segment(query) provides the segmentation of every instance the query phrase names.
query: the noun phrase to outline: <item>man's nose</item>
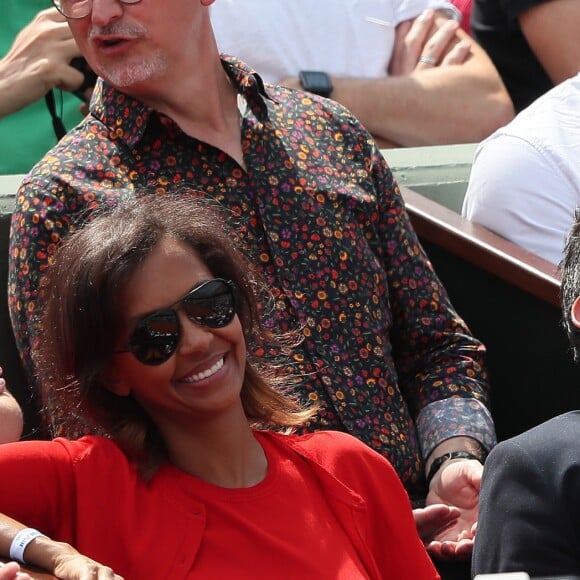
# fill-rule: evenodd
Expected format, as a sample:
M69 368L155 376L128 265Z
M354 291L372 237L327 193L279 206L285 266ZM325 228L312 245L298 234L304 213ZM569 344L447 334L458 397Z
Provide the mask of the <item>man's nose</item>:
M92 0L92 7L90 15L91 21L94 26L103 27L120 18L123 14L123 4L118 0Z

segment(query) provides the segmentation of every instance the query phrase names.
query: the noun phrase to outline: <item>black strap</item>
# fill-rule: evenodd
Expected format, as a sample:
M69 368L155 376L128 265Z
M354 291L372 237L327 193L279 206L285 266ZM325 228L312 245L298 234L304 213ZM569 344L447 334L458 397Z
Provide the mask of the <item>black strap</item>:
M453 451L436 458L433 462L430 469L426 479L427 481L427 485L429 485L434 477L441 467L445 462L454 459L461 458L465 459L476 460L483 464L484 461L483 458L467 451Z
M52 119L53 128L58 142L67 132L62 120L58 115L56 109L55 99L53 90L50 90L45 96L45 100L50 114Z

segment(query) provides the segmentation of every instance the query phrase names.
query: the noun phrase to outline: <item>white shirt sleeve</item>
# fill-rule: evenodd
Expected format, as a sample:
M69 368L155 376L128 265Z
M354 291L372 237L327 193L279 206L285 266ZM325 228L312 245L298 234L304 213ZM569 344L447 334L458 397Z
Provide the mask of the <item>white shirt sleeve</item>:
M577 200L576 188L549 157L525 139L510 135L500 134L493 136L481 144L476 152L462 211L465 217L480 224L556 264L560 263L567 233L572 224Z

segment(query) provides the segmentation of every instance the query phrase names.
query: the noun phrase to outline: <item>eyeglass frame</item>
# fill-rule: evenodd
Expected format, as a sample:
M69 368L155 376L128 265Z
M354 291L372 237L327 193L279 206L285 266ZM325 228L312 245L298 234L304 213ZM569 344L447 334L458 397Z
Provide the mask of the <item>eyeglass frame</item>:
M122 349L113 352L115 354L130 353L140 362L148 366L157 366L169 360L174 354L178 347L183 331L178 311L183 310L188 319L198 325L213 328L223 328L232 322L236 314L236 289L233 281L220 278L214 278L197 284L182 297L170 305L145 315L138 319ZM218 322L209 322L209 317L190 315L187 310L188 301L192 303L192 297L200 290L206 286L219 281L227 288L230 301L227 313L222 314L223 319ZM164 352L161 356L148 361L137 353L144 348L143 344L134 343L135 335L147 327L152 319L163 315L167 316L166 320L175 322L177 332L167 333L156 338L160 339L166 336L166 344L158 348ZM223 294L219 294L203 298L202 300L215 299ZM194 300L193 304L200 303Z
M68 15L64 10L62 5L68 1L66 0L51 0L54 6L65 18L70 19L80 19L84 18L90 14L92 9L93 0L83 0L77 1L73 0L68 2L73 6L80 4L85 4L88 6L88 10L80 15ZM139 3L142 0L119 0L121 3L130 5Z

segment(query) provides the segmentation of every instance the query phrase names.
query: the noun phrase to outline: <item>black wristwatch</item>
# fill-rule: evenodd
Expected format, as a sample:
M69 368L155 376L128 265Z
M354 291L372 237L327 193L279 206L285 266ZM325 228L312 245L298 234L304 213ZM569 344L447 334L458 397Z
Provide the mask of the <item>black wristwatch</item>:
M299 71L299 80L303 89L310 92L323 97L330 97L334 87L333 86L330 77L326 72L320 71Z

